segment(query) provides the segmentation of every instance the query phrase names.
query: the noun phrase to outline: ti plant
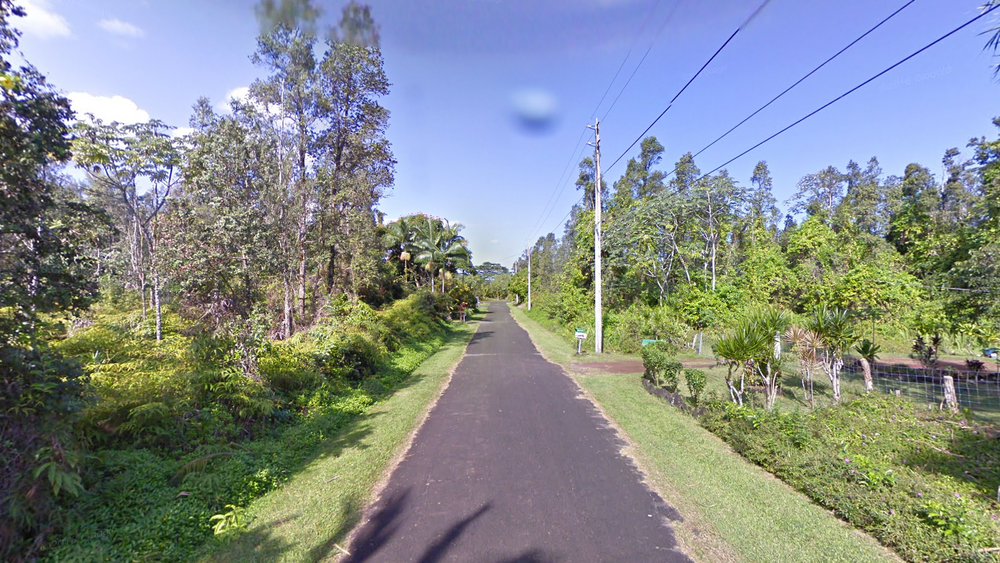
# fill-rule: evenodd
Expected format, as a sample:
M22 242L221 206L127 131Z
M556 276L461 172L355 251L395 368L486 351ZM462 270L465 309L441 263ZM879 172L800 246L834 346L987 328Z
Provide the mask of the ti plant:
M866 338L862 342L855 346L855 349L859 355L864 377L865 385L865 392L867 393L873 390L872 370L880 352L880 346L871 341Z

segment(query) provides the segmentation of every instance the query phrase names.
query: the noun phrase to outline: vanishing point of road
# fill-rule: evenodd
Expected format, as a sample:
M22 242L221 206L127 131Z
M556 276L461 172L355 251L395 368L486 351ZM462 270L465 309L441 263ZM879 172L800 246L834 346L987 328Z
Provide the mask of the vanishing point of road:
M601 562L689 562L679 550L669 523L677 513L644 485L632 463L620 454L622 443L591 403L582 398L574 382L559 367L545 360L503 303L492 303L448 386L418 432L411 446L349 545L349 562L429 562L444 561L498 563Z

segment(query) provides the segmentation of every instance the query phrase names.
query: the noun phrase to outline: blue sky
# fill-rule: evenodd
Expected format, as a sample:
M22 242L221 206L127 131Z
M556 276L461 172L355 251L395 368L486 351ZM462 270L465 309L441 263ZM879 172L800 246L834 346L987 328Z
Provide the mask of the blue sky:
M516 0L370 0L374 16L381 25L386 72L394 87L383 103L392 112L389 136L397 161L396 186L380 206L391 219L417 210L464 223L476 263L490 260L510 264L529 242L550 231L562 234L562 220L580 195L572 184L587 140L577 143L592 115L603 116L644 52L653 48L601 126L603 163L609 166L665 107L675 93L757 6L759 0L576 0L572 2ZM22 51L81 110L124 121L154 118L185 127L194 101L203 95L220 104L261 74L249 61L257 31L252 0L22 0L30 16L14 24L23 30ZM983 51L985 19L945 41L792 130L728 166L730 173L745 185L757 160L768 160L779 201L789 198L803 174L877 156L886 174L901 174L907 163L920 162L940 174L942 153L950 147L964 148L970 137L997 136L990 119L1000 115L1000 84L993 79L992 57ZM901 5L906 0L773 0L730 44L651 131L667 149L661 167L669 171L681 153L698 150ZM695 161L708 171L974 16L982 0L917 0L898 16ZM526 96L549 104L550 127L541 131L523 128L515 106ZM322 1L326 22L336 22L342 3ZM596 106L628 52L632 51L603 105ZM605 176L609 184L619 177L633 151Z

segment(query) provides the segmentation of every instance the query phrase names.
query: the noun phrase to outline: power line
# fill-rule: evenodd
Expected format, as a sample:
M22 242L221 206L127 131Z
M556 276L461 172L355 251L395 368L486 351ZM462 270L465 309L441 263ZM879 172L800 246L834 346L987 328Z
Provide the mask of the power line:
M980 14L930 43L844 93L777 132L715 168L701 177L699 181L714 173L733 162L813 116L870 83L891 71L982 18L1000 7L1000 3L984 10Z
M570 158L559 177L553 190L539 217L533 225L529 232L528 238L534 235L540 225L548 216L555 207L555 202L561 194L565 187L565 182L564 178L576 159L577 151L583 139L587 132L587 128L584 127L571 153ZM548 214L545 213L548 208Z
M551 214L555 207L555 203L564 191L568 178L564 179L571 166L576 158L577 150L587 130L585 127L571 153L570 160L557 181L547 202L540 213L539 218L532 227L526 240L526 245L536 233L538 229ZM656 0L647 13L638 32L633 40L631 45L616 72L609 83L604 93L595 107L588 121L592 120L597 113L607 96L625 65L648 22L658 6L661 0ZM656 38L663 30L665 23L658 32ZM625 86L626 88L631 79L631 75ZM624 91L624 86L618 97ZM673 13L671 11L668 22ZM684 0L679 0L678 4ZM635 71L632 72L634 77Z
M756 17L771 0L764 0L748 19L741 24L688 81L677 93L670 101L665 109L653 121L605 171L609 171L625 156L666 113L680 96L690 85L722 51L749 22L753 21Z
M909 0L908 2L840 50L804 76L745 118L723 134L693 155L693 157L697 157L705 151L726 137L797 86L873 32L915 2L917 0ZM667 176L678 170L676 169Z
M655 35L651 43L625 83L613 101L610 107L606 110L604 115L601 118L601 122L606 121L607 116L615 106L618 100L627 88L635 75L652 49L659 37L666 28L670 21L672 21L674 15L684 0L678 0L671 11Z

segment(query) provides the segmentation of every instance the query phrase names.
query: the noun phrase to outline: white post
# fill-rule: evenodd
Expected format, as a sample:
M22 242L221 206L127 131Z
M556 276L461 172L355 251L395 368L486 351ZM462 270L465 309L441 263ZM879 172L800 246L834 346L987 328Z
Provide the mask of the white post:
M528 282L527 305L527 310L530 311L531 309L531 246L528 249Z
M602 213L601 190L602 182L600 164L600 149L599 120L596 120L594 128L595 132L595 153L596 171L595 194L595 301L595 353L602 354L603 334L602 305L602 239Z

